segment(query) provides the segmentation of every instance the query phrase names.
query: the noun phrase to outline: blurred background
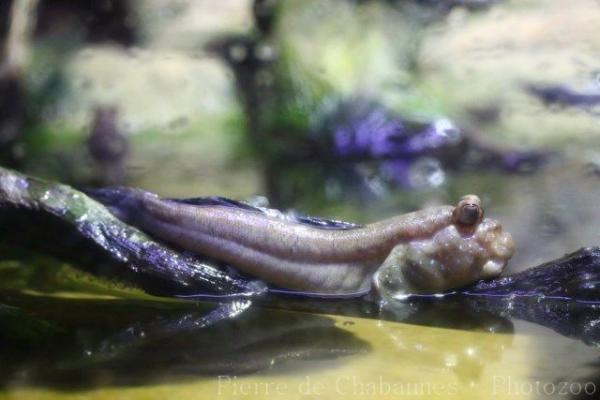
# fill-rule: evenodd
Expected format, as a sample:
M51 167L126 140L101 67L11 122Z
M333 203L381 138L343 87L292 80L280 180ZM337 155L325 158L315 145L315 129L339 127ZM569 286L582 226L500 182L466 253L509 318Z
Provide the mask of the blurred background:
M561 0L502 1L498 0L220 0L134 1L6 0L0 3L2 54L0 81L0 164L34 175L81 187L126 185L140 187L170 197L218 195L325 217L365 222L431 205L453 203L466 192L482 196L488 215L500 219L517 240L518 250L511 268L521 270L586 245L598 244L600 149L600 4L597 0L574 0L566 7Z

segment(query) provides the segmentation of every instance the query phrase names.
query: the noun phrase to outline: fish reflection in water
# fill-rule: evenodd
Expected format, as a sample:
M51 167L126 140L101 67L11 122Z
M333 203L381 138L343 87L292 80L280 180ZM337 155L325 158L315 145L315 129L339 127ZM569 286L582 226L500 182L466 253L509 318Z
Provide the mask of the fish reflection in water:
M238 375L260 372L275 373L284 366L287 371L306 367L311 360L331 360L369 352L370 345L346 330L337 327L332 319L328 317L253 308L234 319L223 320L208 327L198 323L212 306L204 305L186 307L126 301L79 300L9 295L10 301L21 305L23 309L7 307L0 310L0 319L11 324L15 334L4 331L0 335L6 348L2 353L12 360L0 366L2 385L30 386L34 385L54 386L60 389L74 389L100 385L114 386L186 380L225 374ZM18 334L19 329L39 332L38 336Z
M332 318L312 314L281 311L253 307L234 319L225 319L209 326L197 325L212 308L207 304L188 305L125 300L80 300L33 296L3 292L0 301L15 304L20 308L3 306L0 312L4 363L0 366L0 383L4 386L49 386L62 390L82 389L98 386L142 385L151 383L184 381L218 375L275 374L314 368L316 362L339 360L343 364L346 357L367 355L372 345L350 333L357 321L337 326ZM411 324L440 326L468 331L460 334L465 340L448 340L448 330L433 330L426 334L416 334L402 325L388 324L374 324L382 341L389 342L390 350L401 359L405 356L413 366L447 369L456 373L457 379L474 381L487 366L502 359L503 352L511 347L514 340L512 323L509 317L524 317L535 322L536 311L548 319L548 309L556 311L555 326L567 327L561 333L570 336L581 336L590 321L600 319L600 309L583 304L565 309L565 302L555 308L552 302L541 302L538 311L532 310L533 303L514 301L511 308L500 302L496 311L487 300L455 298L445 301L420 299L409 304L414 312L402 320ZM367 316L369 310L351 302L339 302L337 313ZM315 301L304 304L305 310L326 311L323 307L333 302ZM498 333L495 340L481 342L480 332ZM393 321L398 315L384 312L376 315ZM270 306L278 305L274 299Z

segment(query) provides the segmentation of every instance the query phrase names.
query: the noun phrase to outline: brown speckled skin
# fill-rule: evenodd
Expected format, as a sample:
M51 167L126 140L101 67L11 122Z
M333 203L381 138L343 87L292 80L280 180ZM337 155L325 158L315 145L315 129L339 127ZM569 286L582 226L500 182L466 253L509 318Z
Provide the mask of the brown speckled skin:
M328 294L343 294L369 290L372 275L387 257L393 247L400 243L428 237L452 223L454 206L442 206L418 211L398 216L356 228L339 230L333 229L323 229L248 210L216 205L199 206L183 204L162 199L150 193L138 192L138 208L131 222L157 237L189 250L227 262L241 271L283 288L308 292Z

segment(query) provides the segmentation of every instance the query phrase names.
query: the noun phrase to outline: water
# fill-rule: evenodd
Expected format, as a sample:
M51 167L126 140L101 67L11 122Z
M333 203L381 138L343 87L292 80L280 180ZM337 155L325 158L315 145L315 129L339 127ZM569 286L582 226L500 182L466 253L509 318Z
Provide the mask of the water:
M130 398L161 396L175 398L192 395L199 398L229 398L239 396L254 398L302 398L306 396L363 398L368 395L386 398L423 395L429 398L475 398L495 393L497 398L532 398L530 392L541 385L548 393L566 382L574 392L580 385L590 391L598 385L597 351L577 340L567 338L527 322L499 318L484 314L466 316L445 311L447 328L418 325L424 320L435 325L441 317L434 309L407 324L363 318L301 313L256 307L236 318L210 327L190 331L178 329L184 321L202 315L212 306L170 301L87 297L64 293L47 294L36 292L21 293L2 291L1 302L18 307L1 309L3 356L1 384L8 398L102 398L116 396Z

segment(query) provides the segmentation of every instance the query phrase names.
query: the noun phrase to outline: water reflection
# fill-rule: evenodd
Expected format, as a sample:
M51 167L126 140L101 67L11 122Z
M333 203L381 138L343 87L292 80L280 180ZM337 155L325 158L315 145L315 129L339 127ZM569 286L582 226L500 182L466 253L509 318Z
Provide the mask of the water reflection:
M459 294L440 297L420 297L381 306L377 303L354 300L332 301L327 302L295 299L267 299L268 304L288 309L294 309L309 312L320 312L341 315L356 316L426 326L458 329L473 332L483 332L497 334L515 334L514 320L523 320L549 329L563 336L581 341L589 346L598 347L600 342L600 303L588 303L575 301L568 299L546 298L542 296L493 295L467 296Z
M534 343L545 343L552 348L551 354L559 354L566 342L542 336L529 339L517 334L511 318L525 318L537 323L536 312L548 316L548 309L554 309L554 327L571 327L559 333L573 337L581 337L581 328L594 318L600 318L598 309L591 314L588 307L568 307L541 301L537 312L532 304L516 301L508 308L505 303L497 303L498 309L480 299L412 302L412 311L402 320L411 324L398 324L377 320L330 317L253 307L235 319L198 329L193 326L214 307L210 305L146 301L79 299L35 296L3 291L0 295L0 302L8 304L0 307L0 346L1 350L0 383L4 388L31 387L50 387L61 390L86 390L96 387L146 386L174 382L203 382L215 386L216 376L249 376L247 382L283 379L291 386L297 377L309 376L348 392L379 381L403 388L425 382L453 383L462 392L481 389L487 391L496 375L512 381L510 391L541 378L546 380L560 368L528 375L526 370L540 361L532 360L524 371L515 364ZM574 375L573 382L593 382L597 366L589 365ZM368 316L370 311L363 302L362 308L346 308L345 313ZM378 316L390 320L397 319L398 315L382 312ZM423 327L433 323L445 329ZM343 312L340 301L336 312Z
M449 340L439 335L431 335L409 336L392 328L388 325L380 326L380 331L391 342L402 357L411 359L421 366L428 366L432 368L438 368L442 367L451 370L462 384L474 385L479 382L484 369L489 365L502 360L504 352L513 345L514 336L509 334L499 334L495 336L495 340L481 340L481 333L475 331L465 332L464 340ZM505 328L513 327L507 320ZM444 346L439 346L441 341Z
M2 344L1 385L6 386L50 386L60 389L80 389L98 386L130 385L187 380L224 374L239 375L260 372L278 374L284 365L287 372L302 369L311 360L331 360L368 352L371 346L344 329L337 328L332 319L321 316L271 311L253 308L235 319L228 319L207 328L198 323L210 309L210 305L187 305L117 300L113 301L81 300L26 296L14 293L2 293L2 302L17 304L19 308L2 306L0 313L3 328L0 337Z

